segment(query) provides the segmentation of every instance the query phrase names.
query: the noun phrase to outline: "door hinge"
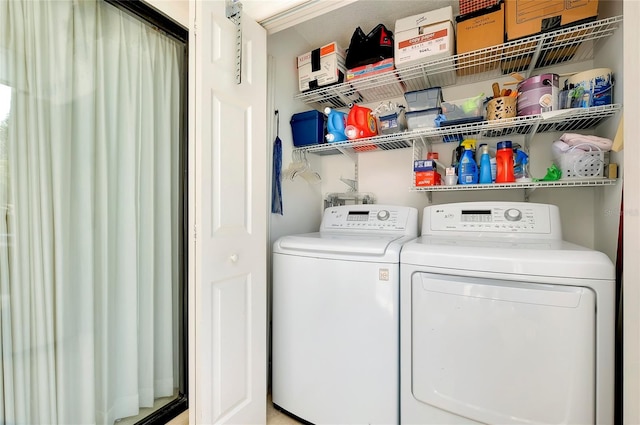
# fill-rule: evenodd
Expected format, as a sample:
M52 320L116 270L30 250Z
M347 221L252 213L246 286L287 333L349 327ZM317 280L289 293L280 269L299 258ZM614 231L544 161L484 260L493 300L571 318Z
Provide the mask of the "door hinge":
M236 27L236 83L241 85L242 40L242 30L241 26L242 8L242 3L238 0L226 0L226 17L234 23Z

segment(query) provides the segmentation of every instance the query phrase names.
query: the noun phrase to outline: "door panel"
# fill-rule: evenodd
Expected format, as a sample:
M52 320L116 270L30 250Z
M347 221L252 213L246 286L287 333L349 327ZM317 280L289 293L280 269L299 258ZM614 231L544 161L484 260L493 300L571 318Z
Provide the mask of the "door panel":
M190 61L191 134L190 181L194 188L190 193L190 206L194 239L190 247L190 423L264 423L266 419L266 328L267 169L266 106L266 35L264 29L246 17L242 16L242 84L235 84L236 25L225 17L225 1L195 1L190 8Z
M419 401L482 423L511 423L515 424L548 423L595 423L595 294L588 288L537 284L421 273L412 277L412 394Z

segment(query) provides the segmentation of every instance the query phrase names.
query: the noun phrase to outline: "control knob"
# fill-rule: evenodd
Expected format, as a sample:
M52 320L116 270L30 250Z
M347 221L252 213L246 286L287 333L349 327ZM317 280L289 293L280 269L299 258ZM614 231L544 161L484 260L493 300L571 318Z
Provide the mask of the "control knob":
M504 215L507 220L510 221L518 221L522 218L522 214L520 210L513 208L511 208L506 210Z
M379 220L384 221L388 220L390 216L390 212L387 210L380 210L377 214L378 221Z

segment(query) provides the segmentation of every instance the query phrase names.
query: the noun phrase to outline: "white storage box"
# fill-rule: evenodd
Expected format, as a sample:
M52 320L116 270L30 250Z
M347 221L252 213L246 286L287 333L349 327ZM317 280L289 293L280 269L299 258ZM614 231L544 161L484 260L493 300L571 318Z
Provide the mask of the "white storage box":
M299 81L300 92L343 81L346 74L345 61L345 50L340 47L335 41L319 48L301 55L297 57L297 62Z
M453 10L451 5L443 8L397 20L395 24L395 47L394 58L396 68L409 66L427 60L433 60L454 55L455 47L455 38L453 22Z

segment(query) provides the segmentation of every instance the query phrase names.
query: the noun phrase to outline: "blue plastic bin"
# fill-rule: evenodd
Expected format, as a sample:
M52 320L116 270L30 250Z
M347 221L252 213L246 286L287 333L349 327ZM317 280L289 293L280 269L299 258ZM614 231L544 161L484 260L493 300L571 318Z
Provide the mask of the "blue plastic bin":
M293 144L295 147L299 147L323 143L325 143L326 115L316 110L311 110L305 112L293 114L293 115L290 121L293 137Z

